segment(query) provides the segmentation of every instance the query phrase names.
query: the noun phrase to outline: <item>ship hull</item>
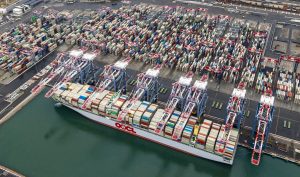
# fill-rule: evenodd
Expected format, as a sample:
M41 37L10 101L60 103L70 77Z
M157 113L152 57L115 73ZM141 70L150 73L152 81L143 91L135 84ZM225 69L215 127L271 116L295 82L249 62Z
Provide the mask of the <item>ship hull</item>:
M77 112L87 118L98 123L118 130L127 133L156 143L165 146L194 156L199 157L218 162L226 164L231 165L233 164L233 160L228 160L223 158L223 157L213 153L200 149L195 148L191 146L189 146L180 142L177 142L162 136L146 131L136 127L133 127L127 124L123 124L113 120L100 115L97 115L75 107L69 105L63 104L67 107Z

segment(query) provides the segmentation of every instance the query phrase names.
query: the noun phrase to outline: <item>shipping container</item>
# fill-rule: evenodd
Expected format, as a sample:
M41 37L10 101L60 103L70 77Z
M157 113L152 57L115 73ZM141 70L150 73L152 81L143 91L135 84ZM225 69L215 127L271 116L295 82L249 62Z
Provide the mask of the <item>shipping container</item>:
M293 99L294 98L294 94L295 76L296 62L290 58L291 59L286 58L282 58L279 65L278 72L278 77L276 87L276 94L278 99L289 101Z

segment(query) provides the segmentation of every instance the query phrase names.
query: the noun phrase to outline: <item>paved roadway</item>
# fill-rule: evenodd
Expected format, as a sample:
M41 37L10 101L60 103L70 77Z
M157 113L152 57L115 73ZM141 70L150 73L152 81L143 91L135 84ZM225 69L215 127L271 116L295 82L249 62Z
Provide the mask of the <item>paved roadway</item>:
M299 130L300 125L299 112L291 111L287 109L279 107L275 109L275 114L274 114L272 126L270 132L278 135L291 138L296 140L300 140L300 128ZM227 103L230 97L230 94L222 93L215 90L208 89L208 100L206 106L206 113L215 117L222 118L224 119L226 117L227 113L226 109ZM252 127L253 125L254 116L255 116L258 103L257 101L247 100L245 108L245 112L250 111L250 116L244 118L243 125L244 126ZM170 94L172 86L172 83L176 81L159 77L159 83L161 83L161 87L168 88L167 94L159 94L159 100L165 102ZM217 101L224 104L221 110L211 107L213 101ZM135 71L130 69L127 69L128 74L131 78L135 78L136 74L140 73L139 71ZM290 121L292 125L290 129L283 127L283 121Z
M30 89L34 86L31 86L26 90L24 92L19 98L12 103L11 104L8 102L4 100L6 95L14 91L22 85L27 81L29 80L37 73L50 63L50 62L54 60L57 54L57 52L55 51L48 56L43 59L44 60L38 63L34 66L29 69L10 83L7 85L2 85L0 91L0 101L0 118L2 117L7 113L14 107L17 105L23 100L30 94ZM4 108L7 108L5 111Z
M275 114L271 131L273 133L298 140L300 140L300 130L296 127L300 127L299 117L297 117L298 113L281 108L277 108ZM42 62L41 62L27 71L25 73L9 84L4 86L0 86L0 110L2 110L10 103L3 101L5 95L12 92L28 80L35 74L45 66L51 62L55 57L56 53L54 53L49 56ZM207 103L207 113L217 117L224 118L226 115L226 109L225 111L226 104L230 96L229 94L222 93L212 90L208 90L209 99ZM56 4L54 8L58 10L69 9L69 10L76 9L96 9L100 8L100 5L91 4L85 3L77 3L65 6L61 6ZM245 118L243 125L251 127L257 104L257 102L253 101L247 101L246 111L250 111L250 118ZM285 21L286 19L284 15L273 12L269 12L269 15L265 16L266 22L270 23L275 25L277 21ZM218 14L225 14L237 17L240 17L240 15L230 13L221 7L214 7L202 6L209 9L209 13ZM10 106L8 109L0 114L0 117L3 117L10 109L16 105L30 94L30 87L25 93L14 102ZM142 2L153 3L161 5L170 5L170 0L159 0L161 1L153 0L144 0L140 1L134 0L134 2ZM160 83L163 83L163 87L171 88L171 84L175 81L162 78L160 78ZM213 100L216 100L224 104L222 110L211 108ZM263 22L264 18L252 15L250 15L245 18L252 20ZM4 25L0 27L1 30L9 29L22 21ZM284 120L291 121L292 125L290 129L284 128L283 125ZM270 39L267 45L267 50L266 55L273 54L270 50L271 41ZM160 95L160 100L167 100L169 93L171 89L164 95ZM135 76L137 72L132 70L128 70L130 76ZM25 20L29 20L32 14L28 14L25 16ZM191 7L200 7L195 5L185 5ZM116 5L118 6L113 6L114 8L118 8L120 4ZM43 5L40 3L39 7Z

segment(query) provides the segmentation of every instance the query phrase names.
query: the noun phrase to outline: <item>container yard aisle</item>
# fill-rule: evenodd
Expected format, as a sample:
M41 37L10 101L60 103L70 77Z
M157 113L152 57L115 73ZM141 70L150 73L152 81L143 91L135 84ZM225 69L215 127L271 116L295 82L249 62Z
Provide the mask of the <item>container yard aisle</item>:
M293 111L289 110L290 106L285 104L282 108L277 106L273 120L273 124L271 129L271 133L280 135L281 136L288 137L300 141L300 130L297 128L300 126L300 122L298 118L298 110ZM227 115L226 106L227 101L230 96L231 89L232 85L229 87L223 87L221 92L211 88L210 85L215 83L208 82L208 100L206 106L206 111L205 113L220 119L222 120ZM245 107L246 112L250 111L249 112L249 117L245 117L243 121L243 126L252 127L253 125L252 118L256 113L256 109L259 98L259 95L253 92L249 91L249 92L246 96L248 100ZM172 72L172 79L167 78L169 73L166 70L164 75L162 70L159 78L159 82L162 83L162 88L168 88L167 92L159 95L158 100L164 102L168 99L172 87L172 83L179 79L181 72ZM133 79L141 71L146 71L150 66L143 67L140 69L137 68L137 64L133 62L129 64L128 68L135 68L135 70L131 69L127 69L127 74ZM282 127L284 120L289 120L293 125L289 129ZM102 59L100 59L98 64L101 66L107 64L102 62ZM217 108L215 104L213 108L212 106L214 101L219 103ZM276 122L279 122L279 128L275 129ZM128 88L131 89L131 87Z
M29 80L34 76L40 71L47 66L55 59L58 52L54 51L55 52L51 53L47 56L43 60L24 72L23 74L19 76L10 83L6 85L2 85L0 91L0 118L5 117L3 116L11 110L11 109L17 105L23 100L30 94L30 89L34 87L32 85L23 91L22 95L15 100L11 103L5 100L8 98L6 96L11 93L13 92ZM64 46L62 46L56 50L60 51L64 51L68 50L68 46L67 48Z
M0 156L0 163L13 169L26 176L37 177L54 177L58 176L71 177L93 177L100 174L107 177L113 177L117 176L128 177L137 177L142 175L146 177L161 176L169 177L177 175L181 177L197 176L234 177L250 177L255 176L260 177L271 176L282 177L286 176L297 177L299 173L299 166L265 155L263 157L261 166L257 167L250 165L249 160L251 154L249 150L239 147L234 164L231 168L225 165L193 157L135 137L114 130L87 120L78 114L64 107L49 109L49 105L53 105L55 102L49 99L44 99L44 92L26 106L9 121L1 126L0 133L0 143L1 147Z
M201 126L199 135L191 136L191 131L194 127L197 118L188 116L189 120L179 112L169 108L165 111L173 110L169 117L158 123L159 119L150 122L151 115L157 107L149 103L157 98L151 96L151 101L133 100L134 104L121 120L134 126L145 126L151 124L158 127L167 124L163 131L157 128L157 132L171 139L176 139L185 144L196 143L196 148L203 148L207 151L213 152L216 139L223 139L218 136L220 128L228 114L227 104L233 90L240 81L247 83L247 90L245 112L241 114L242 120L242 131L239 142L251 146L251 136L247 137L252 128L258 102L262 93L271 87L279 100L275 101L275 112L270 130L270 141L266 146L267 151L299 160L298 148L300 137L300 128L298 97L294 98L293 92L298 90L299 77L294 78L296 67L300 64L289 64L279 60L279 55L271 51L275 25L279 20L285 20L284 16L276 13L268 12L262 17L248 14L245 20L239 19L240 15L228 11L224 8L202 5L206 9L200 8L194 10L178 7L174 9L166 7L148 6L138 6L137 8L149 8L144 12L126 9L122 11L112 11L102 5L97 6L88 4L76 3L69 5L57 4L49 4L54 10L47 11L48 18L42 22L36 15L36 28L28 25L19 25L17 30L2 34L1 44L5 43L0 51L13 53L18 57L5 60L4 56L1 65L12 70L17 66L28 67L26 61L31 64L41 56L40 50L29 56L26 50L37 51L30 44L28 48L10 43L9 39L28 43L23 28L37 31L31 36L45 54L46 46L51 46L54 52L19 76L7 85L0 84L0 118L28 96L35 84L31 83L33 78L37 77L43 71L48 72L47 68L54 59L62 51L67 51L77 44L82 46L81 53L90 52L101 53L101 57L96 61L89 59L79 61L80 57L73 56L72 66L62 62L57 65L65 67L62 75L58 76L64 80L85 83L95 77L92 73L107 64L112 64L126 56L133 60L129 65L126 72L129 76L128 85L128 93L135 89L138 74L147 70L157 64L163 64L158 80L158 104L164 108L171 92L172 84L189 71L196 72L193 81L198 80L204 74L209 74L208 87L208 98L203 118L207 118ZM186 159L183 155L175 155L167 151L162 162L160 157L148 150L143 149L144 141L139 140L115 133L107 135L110 131L103 127L98 129L88 130L92 125L79 119L74 121L72 117L81 117L64 108L57 108L52 107L49 111L60 119L49 120L52 127L43 129L41 133L36 135L37 141L41 141L51 147L55 144L71 146L68 142L75 143L75 138L71 132L76 128L80 130L80 138L88 134L93 136L87 138L88 143L79 145L74 151L68 151L66 147L50 149L43 147L56 155L61 153L78 154L84 149L112 162L119 158L114 167L102 166L114 171L113 175L124 176L113 168L121 166L126 177L140 170L133 164L138 163L142 169L147 167L148 161L141 163L144 153L155 163L164 166L150 166L152 173L146 175L170 176L178 170L177 175L183 176L198 175L203 173L203 170L194 164L200 164L198 160L186 166L181 163L177 163L177 158ZM88 109L93 113L101 111L92 107L102 105L102 111L119 120L118 113L128 96L124 95L119 98L119 93L105 92L103 99L98 99L98 104L94 103ZM38 106L29 111L32 117L26 118L29 122L35 120L39 126L47 126L43 121L46 117L36 120L39 111L43 110L42 105L38 105L35 100L20 111L24 113L31 104ZM80 104L94 88L87 86L83 86L82 92L76 92L71 102L85 110ZM231 142L235 142L239 136L238 131L235 130L228 134L230 141L227 151L230 158L235 154ZM29 13L19 22L4 25L0 27L4 31L14 27L19 23L28 22L33 13ZM56 91L60 92L59 88L63 82L57 78L51 82L55 86L46 94L49 98ZM13 125L16 131L11 135L31 133L28 127L18 127L21 125ZM104 153L110 145L116 145L119 151L109 151L120 154L117 158ZM236 167L244 163L240 163L228 171L220 167L225 175L231 176L233 171L242 176ZM238 151L237 158L251 156L243 149ZM100 16L93 11L86 12L73 10L82 8L97 10ZM32 158L30 153L21 155L17 153L12 155L20 155L21 162L25 158ZM151 3L170 5L170 1L151 1ZM6 160L9 150L5 149L3 154L0 150L0 164L2 155ZM121 8L121 3L113 4L105 4L115 9ZM6 135L0 134L0 143L7 143ZM2 163L15 169L13 163L9 160ZM112 141L115 137L124 136L126 140ZM10 122L25 121L16 119L3 125L5 131L5 126L11 126ZM290 45L292 32L288 26L288 36ZM78 165L79 161L76 156L68 159L74 159L74 165ZM15 138L19 144L27 145L24 139L20 140ZM176 156L174 162L167 161L169 156ZM185 105L183 96L177 107ZM138 18L129 21L128 15L133 15ZM101 139L102 145L94 141L94 137ZM62 48L55 49L54 45L64 44ZM275 172L270 170L266 174L274 176ZM194 18L199 21L191 23L188 19ZM66 126L70 128L70 132L61 129ZM39 34L41 28L45 33L44 37ZM100 148L105 151L99 152L92 151ZM82 175L83 171L77 171L76 175ZM285 171L279 171L276 173L284 175ZM182 139L178 139L177 134L182 134ZM200 7L185 4L186 7ZM55 162L52 156L49 162L44 163ZM94 168L94 164L84 167ZM209 172L204 171L215 176L220 175ZM254 168L249 167L250 175ZM61 10L60 16L54 16ZM253 25L244 24L253 21ZM127 83L124 78L121 85ZM279 143L276 138L283 138ZM268 162L263 162L261 169ZM75 66L77 62L84 65ZM285 70L287 65L291 65L289 69ZM96 68L88 69L87 65ZM108 146L103 148L104 141ZM20 58L18 51L22 49ZM157 86L153 86L153 90L157 90ZM74 172L67 169L68 174ZM190 18L193 13L198 15ZM153 145L154 149L162 150ZM41 75L35 82L41 80ZM40 94L36 100L41 100ZM130 159L130 164L124 161ZM69 18L73 12L73 19ZM83 25L83 21L90 21ZM165 168L173 172L168 173ZM175 24L177 28L171 28ZM35 144L35 148L41 145ZM179 167L174 170L173 166ZM188 16L179 16L183 14Z

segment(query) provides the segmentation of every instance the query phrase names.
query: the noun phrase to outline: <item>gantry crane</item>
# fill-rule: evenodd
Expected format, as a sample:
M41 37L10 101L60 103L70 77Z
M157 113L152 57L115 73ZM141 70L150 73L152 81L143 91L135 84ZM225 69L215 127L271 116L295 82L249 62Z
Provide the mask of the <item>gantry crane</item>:
M195 75L191 72L189 72L184 76L180 77L179 81L178 81L174 83L173 84L172 90L170 96L168 100L167 105L160 120L157 124L157 129L156 127L155 133L160 134L165 126L166 122L168 121L172 114L175 109L179 106L180 110L182 110L189 91L192 80L193 75Z
M99 92L101 92L107 89L109 90L113 88L115 92L122 90L123 93L126 93L126 85L127 87L126 80L126 76L127 76L126 72L126 68L131 60L132 59L128 58L116 62L115 64L111 65L107 65L104 67L104 71L100 74L103 78L103 80L97 83L95 92L87 99L85 101L82 106L82 109L86 109L88 104L90 104L96 94L94 93Z
M229 100L227 107L227 116L225 119L225 126L220 130L224 132L224 133L222 138L220 142L218 142L218 149L219 153L223 154L225 150L226 145L229 140L230 135L233 127L237 128L239 129L242 118L243 120L245 102L246 102L245 96L246 94L245 84L244 83L240 83L236 89L235 87Z
M91 53L84 53L82 57L82 60L87 62L88 63L87 67L83 68L83 70L81 70L79 77L79 83L82 84L86 83L88 78L88 75L94 71L95 70L96 70L95 66L94 66L93 62L95 59L99 54L100 53L99 50L95 50ZM93 78L94 80L94 77Z
M270 129L273 117L274 109L274 96L272 96L272 91L268 90L263 96L262 94L260 101L258 105L254 122L253 130L252 134L253 138L255 134L255 136L253 150L252 154L251 163L255 165L259 165L262 151L264 147L265 142L267 142L268 138L269 129Z
M194 83L193 87L190 88L187 97L187 101L184 107L184 109L178 121L175 126L174 132L172 138L173 140L180 141L182 133L187 122L191 115L192 115L193 111L195 111L197 115L197 117L201 116L204 111L207 99L207 89L208 77L207 75L203 75L200 80L198 80Z
M66 57L68 55L64 53L59 53L56 58L51 64L52 70L46 77L47 78L42 79L31 91L32 93L36 94L40 92L45 86L57 76L64 72L64 67L70 64L71 64L71 62L70 58Z
M158 75L160 71L161 67L161 65L156 65L153 69L149 69L144 73L142 73L138 75L137 84L135 88L133 90L131 95L131 99L126 103L126 107L120 112L116 121L123 122L128 113L135 104L140 100L144 100L149 102L153 102L157 101L158 97L158 87L159 89Z
M93 53L86 53L85 55L83 50L74 50L72 51L71 51L69 55L70 55L71 62L69 65L65 65L64 68L64 73L63 77L56 82L50 90L46 93L45 97L47 98L51 97L54 93L62 84L74 79L75 76L79 76L81 82L84 82L84 78L91 69L92 69L93 63L94 58L97 56L97 52L96 51Z
M78 75L80 75L80 78L83 79L85 74L92 66L92 60L90 59L84 59L82 58L84 50L73 50L68 53L69 54L63 53L58 54L57 58L51 63L51 68L52 68L51 72L34 87L31 91L33 93L38 93L50 82L55 78L59 76L62 77L58 79L58 80L51 89L47 92L46 97L48 97L52 96L53 92L64 82L66 82ZM95 55L93 54L85 54L88 55Z

